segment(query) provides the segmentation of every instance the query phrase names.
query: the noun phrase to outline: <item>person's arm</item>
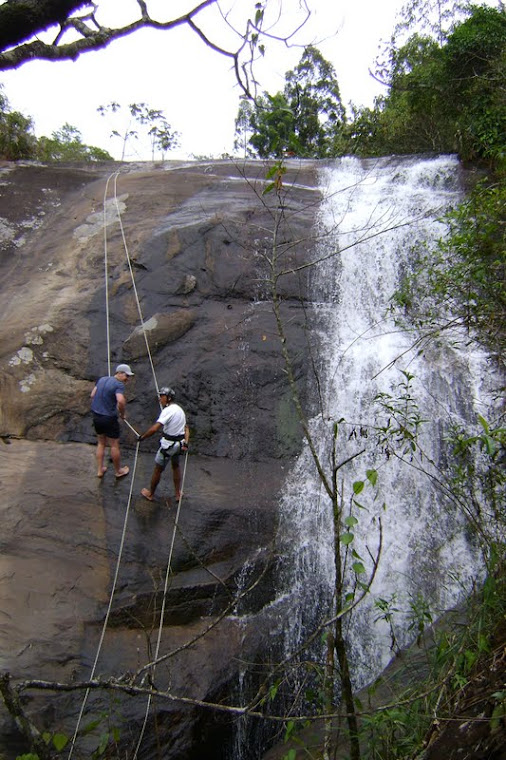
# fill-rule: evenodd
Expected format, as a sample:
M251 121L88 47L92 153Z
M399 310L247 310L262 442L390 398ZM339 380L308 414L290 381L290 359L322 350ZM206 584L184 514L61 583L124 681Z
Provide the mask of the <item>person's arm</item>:
M126 399L125 397L122 393L118 392L116 394L117 406L118 412L122 420L125 418L126 404Z
M185 424L184 433L184 438L181 442L181 451L184 452L188 452L189 444L190 432L189 428L187 424Z
M97 391L97 386L95 385L90 394L90 398L92 398L93 399Z
M139 436L138 440L140 441L145 439L146 438L150 437L162 429L163 429L163 425L161 423L157 422L156 422L147 430Z

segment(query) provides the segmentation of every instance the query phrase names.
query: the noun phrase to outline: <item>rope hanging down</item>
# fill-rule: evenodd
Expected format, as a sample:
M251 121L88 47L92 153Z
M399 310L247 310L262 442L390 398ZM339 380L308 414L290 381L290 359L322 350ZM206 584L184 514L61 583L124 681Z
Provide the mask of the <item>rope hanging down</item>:
M180 498L179 498L169 554L166 569L163 595L157 639L152 668L151 669L151 681L154 685L154 678L157 660L158 660L164 620L166 598L171 570L172 557L176 532L178 525L185 480L188 455L188 451L186 451L182 477ZM137 760L137 755L142 742L149 714L152 697L148 694L145 716L139 739L132 760Z
M117 178L120 172L116 172L108 177L104 193L104 257L105 279L106 309L106 334L108 361L108 374L111 375L110 327L108 283L107 228L107 197L110 179L114 176L114 199L124 247L129 269L138 311L156 390L158 395L159 389L151 353L146 333L134 276L123 227L117 195ZM135 480L140 442L137 440L129 493L114 577L107 610L92 669L90 680L94 678L108 623L120 568ZM186 451L183 471L180 496L178 504L165 576L165 581L155 655L151 672L153 678L158 658L164 619L166 598L171 568L173 551L184 489L188 456ZM71 759L90 690L88 687L85 694L78 717L77 723L71 743L68 760ZM146 727L151 703L151 695L149 695L143 724L133 760L136 760ZM133 431L137 438L139 434L125 418L124 423Z
M137 442L135 453L131 482L126 510L124 519L121 539L111 591L107 611L104 620L95 658L89 680L94 678L97 665L105 635L112 606L113 599L117 583L125 539L127 526L131 503L136 471L139 447L139 442ZM77 723L72 740L68 758L71 758L80 726L85 707L89 696L90 689L88 688L85 693L78 717Z
M145 328L145 325L139 300L133 271L130 258L122 221L120 208L117 196L117 181L118 173L116 173L114 181L114 198L116 206L118 219L126 257L129 269L139 317L145 342L147 352L151 368L156 391L158 397L159 388L149 345Z

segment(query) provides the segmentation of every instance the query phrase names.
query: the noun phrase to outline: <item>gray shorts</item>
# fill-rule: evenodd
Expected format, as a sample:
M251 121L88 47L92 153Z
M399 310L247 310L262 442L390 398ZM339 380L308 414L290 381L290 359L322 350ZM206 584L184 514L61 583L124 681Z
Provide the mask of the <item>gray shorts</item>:
M179 457L181 450L181 446L179 440L167 448L159 448L155 456L155 463L163 470L166 466L168 461L171 460L172 466L176 467L179 461Z

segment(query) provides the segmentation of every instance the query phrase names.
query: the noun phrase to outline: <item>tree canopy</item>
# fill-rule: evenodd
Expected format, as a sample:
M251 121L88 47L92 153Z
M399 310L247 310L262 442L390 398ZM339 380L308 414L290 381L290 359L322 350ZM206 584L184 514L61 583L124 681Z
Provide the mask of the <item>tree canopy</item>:
M402 45L391 49L388 71L384 71L389 91L387 97L377 98L374 109L358 109L350 129L350 152L366 155L378 155L429 151L457 153L465 160L478 159L497 160L504 154L504 136L506 132L506 101L504 93L506 70L506 10L482 6L469 6L467 20L454 24L442 44L433 36L415 33Z
M241 102L236 122L236 147L245 149L246 153L263 157L279 157L287 153L303 157L321 158L335 154L335 147L345 123L345 110L341 101L340 92L334 68L315 47L309 46L304 49L301 59L294 69L286 73L284 90L273 95L266 92L252 103L247 101Z

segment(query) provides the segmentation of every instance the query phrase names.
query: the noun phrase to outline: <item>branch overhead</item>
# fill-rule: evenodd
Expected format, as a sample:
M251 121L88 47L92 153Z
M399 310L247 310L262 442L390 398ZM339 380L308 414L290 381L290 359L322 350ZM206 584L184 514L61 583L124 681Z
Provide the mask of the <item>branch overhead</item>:
M251 75L251 65L265 51L259 40L263 36L273 39L272 34L263 33L262 26L264 9L269 0L257 4L254 19L243 20L244 28L241 32L231 24L228 17L223 16L217 0L203 0L178 17L166 20L157 20L150 15L149 0L137 0L138 16L119 26L107 26L100 20L101 0L91 2L84 0L8 0L0 4L0 71L13 70L32 60L76 60L85 52L105 48L113 41L129 35L142 28L150 28L165 31L185 26L192 30L207 47L231 60L238 84L247 96L251 98L250 83L254 81ZM230 47L204 30L202 12L212 7L216 8L227 28L236 38L238 42ZM51 41L44 41L39 35L55 30ZM306 21L310 13L305 4L306 0L302 0ZM289 36L283 39L288 44Z

